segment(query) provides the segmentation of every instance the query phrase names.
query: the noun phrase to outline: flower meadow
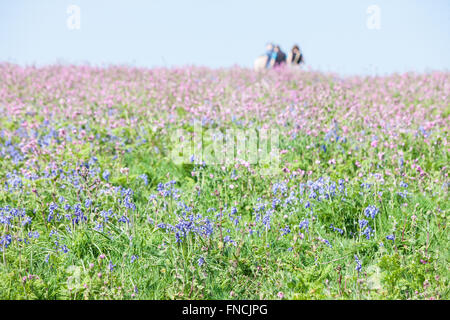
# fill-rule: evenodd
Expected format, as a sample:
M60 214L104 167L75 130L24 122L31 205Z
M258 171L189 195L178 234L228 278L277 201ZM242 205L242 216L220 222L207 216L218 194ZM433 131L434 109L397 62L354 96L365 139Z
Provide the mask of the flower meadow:
M130 67L55 66L37 67L0 63L0 299L449 299L449 238L447 227L449 216L449 177L450 72L411 73L364 77L341 77L331 74L285 68L259 72L239 67L216 69L197 67L142 69ZM213 164L190 157L190 161L176 164L171 155L177 144L171 137L176 130L182 129L186 140L192 139L196 120L203 128L251 130L276 129L279 133L279 163L267 174L262 174L265 164L249 162L245 153L234 152L232 161Z

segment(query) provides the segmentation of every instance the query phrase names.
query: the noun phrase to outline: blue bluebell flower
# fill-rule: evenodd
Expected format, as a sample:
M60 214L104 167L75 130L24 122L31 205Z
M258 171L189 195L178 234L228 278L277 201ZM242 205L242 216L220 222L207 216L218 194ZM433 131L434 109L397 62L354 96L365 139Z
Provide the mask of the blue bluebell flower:
M123 216L117 220L120 222L125 223L129 223L129 221L128 217L124 216Z
M138 177L141 179L142 179L145 185L148 185L148 178L146 174L143 174Z
M115 263L114 265L110 259L108 267L110 272L112 272L116 266Z
M290 233L291 231L288 225L286 225L284 229L283 227L281 230L282 232L282 236L284 236Z
M0 238L0 252L3 252L4 249L8 248L12 241L12 236L9 234L7 234Z
M362 266L360 261L358 257L356 256L358 255L354 255L355 260L356 264L356 266L355 270L359 272L358 273L362 270Z
M395 240L395 235L389 235L385 237L387 238L385 239L393 241Z
M368 221L365 219L361 219L363 220L359 220L359 225L362 230L365 226L369 225L368 224Z
M108 182L109 182L110 174L111 173L107 170L104 170L102 175L103 179L107 181Z

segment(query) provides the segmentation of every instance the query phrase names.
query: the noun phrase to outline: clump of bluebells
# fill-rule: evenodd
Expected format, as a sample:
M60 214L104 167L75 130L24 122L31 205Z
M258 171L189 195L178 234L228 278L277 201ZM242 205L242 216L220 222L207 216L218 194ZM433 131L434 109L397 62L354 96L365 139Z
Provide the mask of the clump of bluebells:
M359 227L361 231L361 235L365 236L366 239L369 240L373 234L374 233L372 228L370 227L369 222L368 220L364 219L360 220L359 221Z
M307 219L303 220L301 223L300 221L299 228L300 230L305 229L307 231L308 231L309 225L309 221L310 220Z
M365 208L364 213L365 216L369 218L374 219L377 214L378 214L379 210L378 208L377 208L373 205L369 205L369 206Z
M165 229L170 231L175 234L176 242L182 242L190 233L203 237L209 237L213 235L214 229L213 225L209 218L203 218L200 214L196 216L191 215L185 219L180 217L179 223L174 225L166 224Z
M331 229L336 232L337 232L342 235L344 234L344 231L342 229L335 227L332 223L330 226L330 230Z

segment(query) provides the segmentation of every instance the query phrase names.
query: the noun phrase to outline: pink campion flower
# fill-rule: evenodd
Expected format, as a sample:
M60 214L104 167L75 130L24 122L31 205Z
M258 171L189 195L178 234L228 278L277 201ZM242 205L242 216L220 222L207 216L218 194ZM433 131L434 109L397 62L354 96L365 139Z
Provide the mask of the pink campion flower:
M346 134L348 133L348 127L347 126L343 126L342 129L345 135Z
M336 160L333 158L329 160L328 163L328 164L333 165L337 164L336 163Z
M377 147L378 143L378 140L373 140L371 143L371 147L373 147L373 148Z
M58 133L60 137L65 137L67 133L65 129L63 128L62 128L58 130Z
M284 293L280 291L281 292L278 292L277 296L281 299L285 298L284 297Z

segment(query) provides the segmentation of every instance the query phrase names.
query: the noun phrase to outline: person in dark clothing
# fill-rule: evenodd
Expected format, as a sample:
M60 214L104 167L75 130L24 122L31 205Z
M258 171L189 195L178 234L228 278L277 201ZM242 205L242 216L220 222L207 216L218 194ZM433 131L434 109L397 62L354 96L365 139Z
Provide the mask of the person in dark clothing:
M289 54L287 60L290 65L299 65L303 63L304 61L303 56L298 45L294 45Z
M272 56L271 63L271 67L278 66L279 66L286 63L286 55L281 49L278 45L274 47L274 52Z

